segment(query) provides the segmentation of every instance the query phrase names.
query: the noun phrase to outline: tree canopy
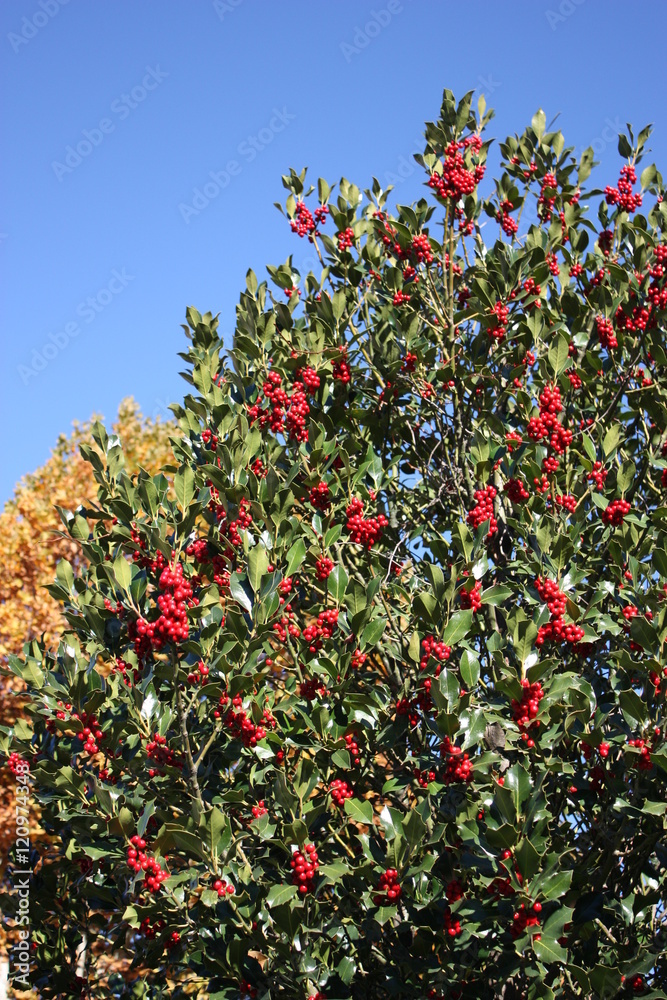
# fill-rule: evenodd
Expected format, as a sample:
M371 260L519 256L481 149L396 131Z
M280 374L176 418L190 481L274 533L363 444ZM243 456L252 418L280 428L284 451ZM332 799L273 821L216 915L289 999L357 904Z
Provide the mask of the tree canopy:
M603 188L589 188L593 150L576 159L540 110L527 129L500 142L501 168L492 186L484 182L491 112L445 90L439 119L425 126L424 198L392 211L377 180L364 193L348 180L308 187L306 170L285 175L285 214L296 239L309 239L322 264L317 273L299 274L291 257L261 281L249 270L229 351L213 315L188 308L184 376L191 388L179 406L171 458L155 473L128 474L121 442L98 422L80 452L93 468L97 495L61 515L75 558L61 557L50 591L68 624L57 651L36 638L7 662L31 694L28 720L2 736L14 772L29 777L51 842L33 876L34 979L43 996L265 998L517 998L663 996L667 979L665 796L667 383L664 345L667 249L662 178L653 164L640 169L650 130L619 136L620 177ZM134 983L104 972L99 956L122 951L144 972ZM11 895L2 905L21 916Z

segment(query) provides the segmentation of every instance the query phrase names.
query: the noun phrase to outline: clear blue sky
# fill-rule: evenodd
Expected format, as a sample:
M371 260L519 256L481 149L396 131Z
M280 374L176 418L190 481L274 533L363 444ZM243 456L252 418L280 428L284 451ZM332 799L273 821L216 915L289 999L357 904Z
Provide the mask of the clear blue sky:
M0 502L8 498L17 479L46 460L58 434L97 411L111 421L123 396L133 395L150 416L182 397L185 384L178 376L185 306L220 312L223 332L232 331L235 305L249 265L264 277L266 263L280 263L292 252L297 265L308 257L308 242L295 237L272 203L283 198L281 174L308 164L313 179L345 176L364 188L375 174L384 185L398 178L397 198L406 203L420 196L420 178L410 165L425 120L437 117L443 87L484 92L496 112L491 135L521 131L539 105L557 119L569 146L595 145L602 184L616 180L619 162L613 133L626 122L655 124L652 159L667 170L667 128L660 38L664 36L667 6L649 0L529 0L480 0L473 4L440 0L295 0L287 5L268 0L8 0L0 8L0 54L6 147L0 223L0 252L3 268Z

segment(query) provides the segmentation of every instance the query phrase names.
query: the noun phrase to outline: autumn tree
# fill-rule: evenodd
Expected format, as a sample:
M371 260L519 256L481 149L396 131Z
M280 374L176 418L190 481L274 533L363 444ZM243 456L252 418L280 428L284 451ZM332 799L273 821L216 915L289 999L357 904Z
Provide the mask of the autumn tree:
M69 624L57 651L36 639L8 664L31 690L29 725L3 739L13 767L34 790L54 845L34 875L34 981L44 997L156 997L193 994L218 998L476 998L664 997L667 980L665 722L667 607L665 271L667 256L662 178L653 165L641 167L650 130L619 136L620 171L604 188L589 188L593 150L577 159L539 111L522 134L501 141L499 176L485 180L490 112L446 91L438 121L425 126L424 199L392 210L377 180L363 195L353 183L307 185L306 171L285 175L285 212L295 239L309 239L322 261L317 273L298 274L291 257L260 282L251 270L239 301L234 342L226 351L214 316L187 309L187 392L172 455L158 474L129 474L119 443L98 422L84 451L94 473L97 494L63 515L76 557L59 561L51 591ZM133 985L101 973L91 941L151 970Z

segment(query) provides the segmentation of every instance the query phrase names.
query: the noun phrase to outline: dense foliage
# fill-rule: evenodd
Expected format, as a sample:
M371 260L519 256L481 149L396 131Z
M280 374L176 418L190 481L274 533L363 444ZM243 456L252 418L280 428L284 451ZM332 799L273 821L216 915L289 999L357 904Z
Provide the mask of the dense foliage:
M181 996L296 998L663 997L667 981L665 647L667 632L666 472L667 356L664 349L667 251L662 180L653 165L637 172L649 131L619 137L620 179L603 190L584 190L593 165L591 149L577 162L540 111L522 135L501 142L502 168L490 197L482 197L489 113L445 92L439 120L425 127L425 199L391 213L378 182L364 195L351 183L307 189L304 171L283 177L293 238L309 239L322 261L321 274L299 275L290 258L261 285L251 271L240 299L233 349L225 353L214 316L187 310L185 375L193 390L174 411L181 427L163 474L127 476L121 444L98 424L82 452L94 467L98 496L62 518L88 569L76 573L63 558L50 594L63 604L70 629L54 655L36 640L9 664L31 691L30 719L3 738L17 771L25 759L54 844L33 877L34 981L44 997ZM125 948L148 971L133 985L97 974L97 954Z
M56 650L59 635L67 624L60 605L49 596L45 587L52 582L60 559L68 558L75 567L81 565L82 555L79 544L65 531L54 504L71 508L93 493L96 486L91 466L80 455L79 444L89 441L92 421L76 426L69 436L61 435L48 460L20 482L0 513L0 609L0 664L6 664L9 653L19 653L26 640L41 638L49 649ZM169 435L172 423L143 417L135 401L126 398L120 405L112 430L122 438L128 465L137 470L142 467L157 473L170 456ZM15 837L15 777L7 767L0 768L0 876L4 871ZM16 675L0 676L0 725L12 726L22 711L24 684ZM39 811L35 807L32 812L33 834L39 834ZM0 956L6 954L5 928L0 926Z

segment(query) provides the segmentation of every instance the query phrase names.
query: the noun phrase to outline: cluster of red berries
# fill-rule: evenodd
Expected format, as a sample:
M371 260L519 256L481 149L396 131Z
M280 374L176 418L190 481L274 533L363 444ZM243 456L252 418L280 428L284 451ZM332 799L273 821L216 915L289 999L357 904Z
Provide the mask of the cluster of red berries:
M335 361L332 367L332 376L334 380L339 381L345 384L349 383L351 380L351 370L345 358Z
M560 590L556 581L538 576L536 583L536 588L539 595L543 602L546 603L551 615L555 617L561 617L565 613L567 601L566 595Z
M299 381L297 376L292 386L291 396L282 386L282 377L278 372L270 371L261 391L270 404L266 410L257 403L247 409L250 425L259 419L259 427L263 430L267 427L276 435L286 432L288 439L300 442L308 441L308 430L306 422L310 412L307 396L319 386L319 378L313 369L305 369L308 373L304 382Z
M427 788L429 783L434 782L437 776L435 771L431 770L415 768L413 773L419 785L423 788Z
M409 374L414 373L417 360L417 355L413 354L410 352L406 352L406 356L402 359L401 370Z
M520 433L514 430L510 430L506 435L507 449L510 454L513 450L516 445L517 447L523 443L523 439Z
M424 233L416 235L403 247L397 238L397 229L387 223L381 233L381 238L384 245L399 261L410 261L416 265L433 263L434 257L428 235ZM376 217L384 218L384 213L376 213ZM376 274L377 279L382 277Z
M316 676L308 680L302 681L299 685L299 695L310 703L318 696L324 697L328 694L328 690L322 678Z
M209 561L211 557L211 551L208 542L205 538L199 538L190 543L186 549L186 554L198 562L204 563Z
M147 758L155 762L156 766L149 769L149 776L152 777L159 773L163 773L164 767L171 767L182 768L182 762L178 760L178 754L167 746L167 740L165 736L157 733L147 742L146 749Z
M549 436L549 444L557 454L563 454L573 441L573 434L559 422L558 416L563 409L559 386L546 386L539 397L540 416L530 418L527 430L529 436L537 442Z
M498 898L505 898L514 895L516 891L512 884L508 871L507 865L504 863L512 858L512 851L509 849L504 849L501 855L501 859L498 863L499 869L504 874L496 876L487 887L487 892L492 896ZM498 783L505 784L500 779ZM519 880L521 874L517 873Z
M450 198L455 202L472 193L477 185L484 178L485 168L482 164L472 165L472 169L468 169L462 151L472 150L473 154L478 152L482 144L481 138L475 134L459 142L451 142L444 151L444 160L442 164L442 173L432 173L428 184L443 199Z
M412 699L404 697L397 700L396 705L396 712L397 716L407 716L410 726L416 727L420 720L419 710L424 702L430 706L430 691L424 692L428 697ZM430 688L430 680L424 683Z
M556 581L538 577L536 581L536 588L542 601L547 604L551 617L549 622L539 627L536 642L537 647L543 645L547 639L558 642L566 642L572 644L578 644L584 636L585 632L581 627L571 623L565 623L564 616L567 605L567 597L559 588Z
M299 583L298 579L291 577L285 577L280 583L278 589L280 596L280 603L282 606L285 602L285 598L291 593L293 585L298 587Z
M488 521L490 526L486 537L489 538L498 531L497 521L494 515L494 500L497 495L497 491L494 486L489 485L474 492L475 506L467 513L467 523L476 530L483 524Z
M288 634L294 638L298 638L301 634L301 629L294 623L295 613L292 609L290 604L285 604L283 610L283 617L273 624L272 628L282 643L286 642Z
M191 583L183 577L183 566L179 563L172 568L164 567L159 579L160 592L157 601L161 613L156 621L150 622L141 618L137 620L134 631L136 632L135 647L138 657L146 653L146 642L151 648L160 649L168 642L187 641L189 634L187 615L187 609L196 605L197 601L193 597L193 591Z
M445 767L442 780L447 784L456 783L468 783L472 781L473 775L473 765L468 754L464 752L462 748L452 743L449 736L445 736L440 748L440 755L445 761Z
M546 261L549 267L550 272L553 277L558 277L560 273L560 266L557 257L555 253L547 253L546 257Z
M217 435L213 434L210 429L205 429L201 435L202 442L210 447L213 451L217 450L217 446L219 439Z
M317 226L323 224L329 211L328 206L321 206L315 209L314 216L303 202L297 202L295 210L295 217L290 222L291 229L301 237L308 236L309 241L313 242L313 237L317 235Z
M557 191L557 177L551 172L546 172L541 180L541 185L540 194L538 197L538 214L541 220L545 221L549 221L555 204L555 195L547 195L547 189Z
M202 683L206 683L209 675L209 667L200 660L191 671L190 670L187 676L188 683L192 685Z
M482 607L482 585L481 581L475 581L471 588L464 588L460 593L461 609L471 609L474 614Z
M503 491L508 497L512 503L520 504L529 499L530 495L526 488L524 483L519 479L511 478L504 484Z
M578 645L584 637L585 633L584 629L575 624L567 623L560 617L555 617L549 622L544 625L540 626L536 640L536 645L540 646L548 639L557 642L565 642L574 645Z
M531 682L526 677L522 681L522 700L512 699L511 706L514 720L521 729L525 730L540 724L534 721L539 711L539 703L545 695L540 682Z
M158 861L147 856L145 850L147 845L146 840L135 834L130 840L130 846L127 850L127 866L136 873L143 870L145 874L144 883L146 888L155 895L159 892L162 884L169 876L168 872L162 868Z
M447 935L452 938L458 937L462 932L460 921L458 918L453 917L448 907L444 915L444 928Z
M217 892L219 898L225 895L234 895L235 891L234 886L228 883L226 879L222 879L216 878L212 885L212 889Z
M295 210L295 217L290 222L291 229L301 237L311 234L317 227L311 212L303 202L297 202Z
M569 371L566 373L569 381L573 389L577 390L581 388L583 383L580 375L573 371Z
M358 649L355 649L352 655L351 664L350 664L352 669L359 669L366 662L367 658L367 654L362 652Z
M617 347L618 343L615 333L612 321L604 317L596 317L596 328L600 345L607 350L610 350Z
M540 309L542 304L539 298L541 294L541 285L536 282L534 278L530 277L523 282L522 289L526 297L537 297L535 302L527 306L528 309ZM510 298L513 298L516 293L515 291L510 294Z
M77 732L75 738L79 741L84 743L83 750L90 754L96 754L99 749L99 745L104 738L103 732L99 727L96 715L82 712L79 718L78 713L73 713L71 718L74 719L80 718L83 728L82 732Z
M161 552L156 553L156 557L159 561L159 565L151 566L152 560L146 555L147 549L147 540L139 534L136 523L133 523L131 527L131 538L138 548L132 555L133 560L143 567L151 567L151 572L156 573L163 568L166 563ZM106 609L112 610L110 606ZM105 600L105 607L107 605Z
M312 506L324 513L328 512L331 505L331 494L328 486L325 482L321 482L311 488L309 492L309 500Z
M431 243L426 233L420 233L416 236L413 236L407 251L411 259L417 264L433 264L433 252L431 248Z
M636 738L628 740L628 746L639 750L640 754L638 762L634 766L639 770L649 770L652 768L651 753L651 748L643 738Z
M231 739L240 739L246 747L255 747L259 741L266 737L268 729L275 729L276 721L269 709L263 710L261 722L256 724L249 715L242 707L243 701L241 695L236 695L232 700L231 706L227 707L230 699L228 694L224 693L219 700L219 706L226 710L223 716L219 709L214 710L214 717L222 719L223 725L228 731Z
M360 498L353 498L347 508L346 513L347 522L345 527L350 534L352 543L364 545L369 551L375 543L381 538L383 531L389 523L385 515L381 514L376 517L367 518L363 517L364 503Z
M292 881L294 885L298 886L298 890L300 895L304 896L313 890L316 876L319 868L318 855L314 844L305 844L303 852L299 851L295 852L289 866L293 869Z
M336 235L339 250L345 250L353 246L355 238L353 228L348 227L340 232L339 231Z
M517 233L518 229L518 223L510 214L514 209L514 204L506 198L500 205L496 218L505 234L511 237Z
M213 571L213 581L224 590L229 589L230 577L229 562L234 561L235 555L233 549L227 549L224 555L214 551L205 539L196 539L186 549L186 554L201 564L211 564ZM225 515L223 506L214 501L208 506L214 508L217 516L224 519ZM194 584L199 577L192 577L190 582ZM238 526L236 522L232 522L233 529L237 530ZM228 526L223 523L223 534Z
M150 917L146 917L141 921L138 932L148 940L152 940L155 939L156 935L164 930L166 926L165 921L161 919L152 922Z
M331 638L338 624L339 611L336 609L328 609L318 614L317 624L312 624L306 627L303 631L302 636L305 642L309 643L309 652L314 653L322 648L322 640Z
M528 907L522 903L513 915L513 924L511 930L512 936L515 940L530 927L539 927L541 922L540 914L542 909L541 903L537 902ZM536 933L533 936L535 940L540 940L540 935Z
M306 368L297 370L296 377L301 379L306 389L310 394L314 394L321 384L321 380L315 369L311 366L307 366Z
M604 191L605 195L605 200L608 205L617 206L623 211L633 214L642 204L642 193L633 193L632 189L637 180L635 168L631 165L624 165L621 169L617 187L606 186Z
M573 514L575 511L578 503L577 499L574 495L568 494L566 495L556 495L555 500L556 504L566 510L568 513Z
M435 636L426 636L421 643L420 671L426 670L430 658L432 657L439 661L436 666L435 676L439 677L442 668L442 664L450 658L451 652L451 647L446 645L444 642L437 640Z
M579 745L580 750L586 761L590 760L594 751L592 746L588 743L582 740ZM602 741L597 748L600 755L603 759L608 756L610 748L610 743Z
M631 504L627 501L623 499L618 499L612 501L601 513L601 517L604 523L613 527L618 527L623 523L625 516L631 511Z
M335 779L331 783L330 790L333 802L339 807L343 807L345 800L353 797L354 793L352 788L345 780L339 779Z
M391 402L392 399L396 399L398 395L398 386L393 384L388 378L378 397L378 403L382 403ZM398 301L394 301L394 305L400 306L402 300ZM393 299L397 299L395 295Z
M356 734L352 733L345 736L345 740L346 748L350 755L353 764L357 767L360 763L360 752Z
M463 898L464 890L462 882L457 877L447 884L445 891L447 899L450 904Z
M323 556L316 560L316 574L318 581L326 581L334 567L334 562L329 557Z
M374 896L374 901L375 905L381 905L385 904L392 905L402 896L402 888L399 882L397 869L389 868L381 874L378 884L378 890Z
M594 481L598 491L602 491L604 489L605 483L609 470L605 469L600 461L595 461L591 470L588 474L587 479L589 482Z
M268 814L268 810L265 806L264 800L259 800L257 804L252 807L251 811L252 815L252 819L250 822L257 819L261 818L261 816Z
M500 342L504 340L507 330L507 325L509 317L509 307L500 301L495 303L491 310L494 318L493 325L487 329L488 335L494 340Z
M26 774L29 770L29 762L23 758L15 751L9 755L7 763L8 768L15 776L19 774L22 775Z

